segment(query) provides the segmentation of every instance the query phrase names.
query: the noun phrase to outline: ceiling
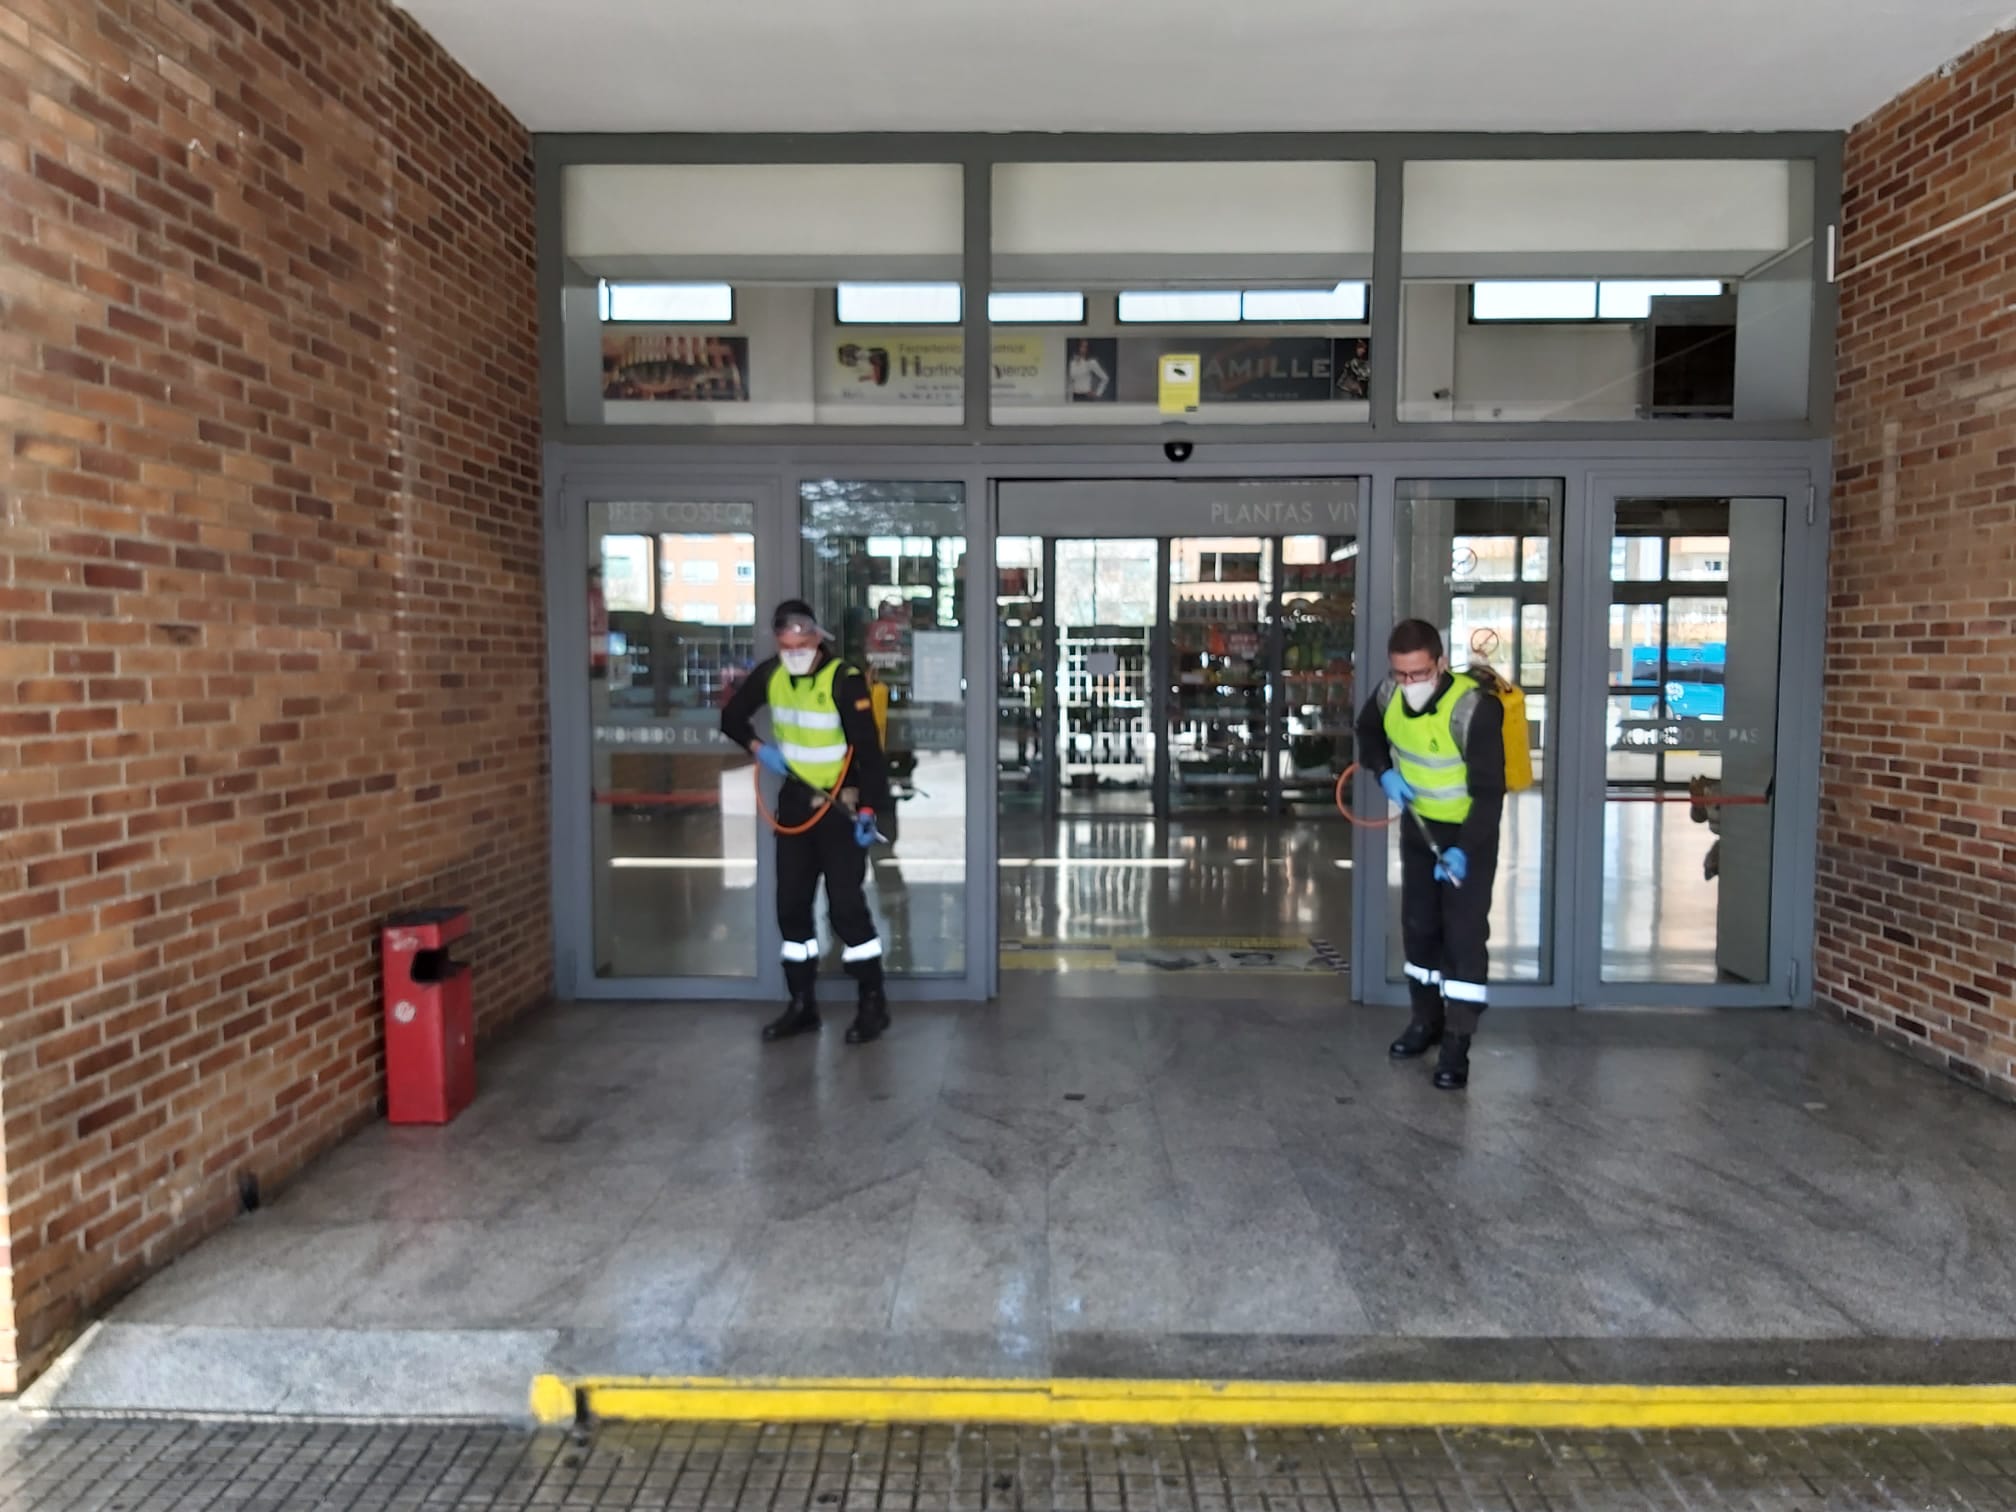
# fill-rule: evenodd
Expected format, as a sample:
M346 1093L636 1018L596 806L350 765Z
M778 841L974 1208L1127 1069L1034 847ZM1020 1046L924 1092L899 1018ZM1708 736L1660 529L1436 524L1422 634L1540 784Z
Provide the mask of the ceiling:
M1703 130L1844 128L2016 17L2013 0L1381 0L649 0L401 0L405 7L534 131L774 131Z

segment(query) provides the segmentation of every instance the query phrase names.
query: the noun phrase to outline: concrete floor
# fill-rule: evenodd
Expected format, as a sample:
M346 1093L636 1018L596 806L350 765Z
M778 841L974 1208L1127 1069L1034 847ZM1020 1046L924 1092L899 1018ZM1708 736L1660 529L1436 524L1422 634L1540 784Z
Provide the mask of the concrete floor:
M823 1039L762 1048L755 1007L575 1007L544 1014L485 1057L478 1105L444 1131L372 1128L130 1298L41 1390L41 1404L92 1409L512 1414L535 1371L1710 1380L2004 1378L2016 1327L2016 1121L2007 1110L1807 1014L1495 1014L1467 1096L1434 1093L1423 1068L1388 1064L1389 1015L1347 1007L1335 981L1273 978L1253 997L1220 978L1014 981L996 1006L902 1008L893 1036L866 1051Z

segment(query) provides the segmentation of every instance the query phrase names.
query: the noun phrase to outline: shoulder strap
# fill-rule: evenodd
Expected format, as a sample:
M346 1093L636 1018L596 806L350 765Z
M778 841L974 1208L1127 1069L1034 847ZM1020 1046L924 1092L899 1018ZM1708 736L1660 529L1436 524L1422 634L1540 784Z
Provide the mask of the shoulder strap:
M1457 700L1451 711L1450 728L1459 753L1467 754L1467 739L1473 714L1479 700L1484 694L1479 688L1471 688L1464 691Z
M1383 716L1390 704L1397 687L1390 676L1381 681L1376 688L1374 694L1376 705Z

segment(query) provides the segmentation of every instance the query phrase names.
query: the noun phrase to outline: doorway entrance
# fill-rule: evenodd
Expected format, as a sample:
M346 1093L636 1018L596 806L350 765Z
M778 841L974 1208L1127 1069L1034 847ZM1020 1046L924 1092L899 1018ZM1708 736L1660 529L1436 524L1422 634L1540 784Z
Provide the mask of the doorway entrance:
M574 997L774 998L781 984L760 773L719 731L719 703L769 652L763 616L780 597L807 596L877 686L900 798L871 871L895 989L903 996L990 997L1002 971L1301 972L1352 972L1348 995L1378 1004L1403 1000L1390 832L1348 825L1337 810L1340 778L1358 755L1353 725L1397 618L1429 619L1461 665L1481 660L1525 693L1536 785L1509 800L1492 924L1492 999L1500 1005L1798 1002L1812 931L1810 837L1817 823L1819 636L1810 611L1826 580L1814 460L1767 451L1712 466L1472 452L1442 460L1337 449L1363 475L1040 479L1015 455L848 476L836 458L737 479L642 480L634 470L568 467L552 564L556 970ZM1387 814L1376 785L1360 779L1343 796L1360 820Z
M1000 658L996 694L1001 803L1001 931L1006 969L1275 970L1330 974L1349 952L1351 838L1334 807L1338 781L1353 759L1359 480L1003 484L997 555Z

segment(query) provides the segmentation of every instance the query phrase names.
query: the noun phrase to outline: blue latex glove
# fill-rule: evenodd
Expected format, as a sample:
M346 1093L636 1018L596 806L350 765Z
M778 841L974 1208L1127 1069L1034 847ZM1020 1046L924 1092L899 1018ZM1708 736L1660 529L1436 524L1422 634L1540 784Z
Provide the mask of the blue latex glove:
M1392 803L1399 807L1406 808L1415 796L1415 792L1396 768L1390 768L1379 776L1379 785Z
M788 777L790 773L789 763L781 750L773 744L765 743L758 746L755 754L760 765L780 777Z
M1448 881L1459 886L1467 879L1468 861L1465 853L1460 847L1451 847L1444 850L1434 872L1437 881Z
M872 811L865 810L858 813L854 822L854 837L857 844L864 849L870 848L880 839L875 817Z

